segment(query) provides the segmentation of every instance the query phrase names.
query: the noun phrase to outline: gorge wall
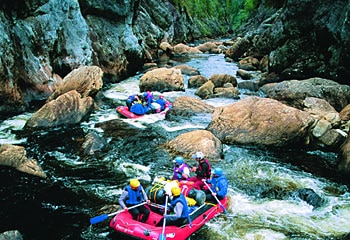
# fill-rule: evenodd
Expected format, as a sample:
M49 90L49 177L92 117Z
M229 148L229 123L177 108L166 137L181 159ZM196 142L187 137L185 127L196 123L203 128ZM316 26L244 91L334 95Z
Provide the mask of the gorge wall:
M4 0L0 3L0 112L1 119L26 111L36 104L46 100L68 73L80 66L98 65L104 72L104 82L118 82L137 72L145 62L156 61L159 42L166 41L170 43L189 42L208 36L215 37L225 35L230 27L208 22L205 35L196 25L183 6L174 7L167 1L141 0L20 0L16 1ZM269 72L277 73L277 81L285 79L302 79L315 76L328 78L347 84L350 73L347 65L350 61L349 45L350 46L349 2L344 0L326 0L278 1L262 0L259 7L248 22L234 36L244 36L248 41L247 49L235 58L248 55L269 56Z

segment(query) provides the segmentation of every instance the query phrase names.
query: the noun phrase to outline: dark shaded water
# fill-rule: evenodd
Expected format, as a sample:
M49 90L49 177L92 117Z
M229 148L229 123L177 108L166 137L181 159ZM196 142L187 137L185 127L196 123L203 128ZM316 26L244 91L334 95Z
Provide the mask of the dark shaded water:
M104 105L92 115L89 121L73 127L34 132L29 135L22 131L23 122L30 117L30 113L15 117L1 123L1 143L11 143L25 146L29 157L38 160L48 176L47 180L25 174L8 167L0 166L0 195L1 199L0 220L0 232L16 229L20 231L25 239L122 239L122 237L110 230L108 226L109 220L93 225L89 223L90 218L99 215L99 208L116 204L117 199L128 179L138 177L145 185L149 184L155 176L170 176L172 168L171 158L161 146L164 142L184 132L196 129L204 129L210 121L210 115L203 115L189 119L162 120L151 116L143 120L125 120L117 116L114 109L118 104L122 104L128 95L139 91L138 86L139 75L104 89ZM346 180L339 177L335 170L336 154L319 151L313 151L285 149L261 149L250 146L228 146L224 145L225 160L221 162L214 162L213 166L224 167L230 183L229 195L230 203L229 211L235 215L234 219L217 218L209 223L190 239L345 239L349 232L350 212L350 195ZM225 62L223 55L204 54L196 57L178 60L199 69L202 75L209 77L215 73L227 73L235 76L237 64ZM85 134L92 132L97 134L106 142L102 150L83 157L80 151ZM289 193L302 188L310 188L324 199L324 205L316 210L302 199L291 198ZM172 100L181 95L194 96L194 89L187 89L186 92L176 92L164 93L166 98ZM238 100L226 99L211 99L206 102L215 106L222 106Z

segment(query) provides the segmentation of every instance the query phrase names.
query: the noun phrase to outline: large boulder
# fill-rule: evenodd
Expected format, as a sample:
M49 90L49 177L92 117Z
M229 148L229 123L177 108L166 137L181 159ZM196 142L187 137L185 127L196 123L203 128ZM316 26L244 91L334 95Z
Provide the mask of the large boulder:
M349 134L345 142L342 146L339 152L338 159L338 170L344 173L349 174L350 174L350 139Z
M197 76L193 76L188 79L188 88L197 88L199 87L208 81L210 81L207 78L201 75L195 75Z
M251 144L258 145L281 146L288 146L308 143L308 130L315 120L310 114L284 104L272 99L255 97L247 97L247 98L227 106L215 108L212 119L206 130L210 131L225 144Z
M202 99L207 99L211 97L214 93L214 90L215 86L212 81L208 81L203 84L203 85L199 87L195 93L198 96Z
M185 91L184 84L184 80L180 69L170 68L159 68L147 72L140 78L140 82L139 85L140 91L148 91L146 90L155 91L165 92L168 91Z
M103 74L102 69L96 66L85 66L74 70L67 75L63 80L63 84L55 91L52 94L48 99L47 102L51 101L55 99L61 95L68 92L72 90L76 90L83 98L89 96L94 96L102 88L103 84L102 78Z
M344 107L350 103L350 86L337 83L331 80L319 78L312 78L304 80L295 80L285 81L278 83L266 84L259 89L266 93L266 97L275 99L282 102L286 104L297 108L302 109L304 104L304 100L308 97L313 97L323 99L327 101L330 105L334 107L336 111L341 111Z
M171 110L168 114L170 116L192 116L198 114L209 114L213 113L214 109L214 107L208 104L197 98L190 97L186 96L182 96L177 98L176 98L173 104L173 106Z
M3 165L13 167L19 171L44 178L46 178L46 175L36 160L32 159L28 159L26 155L26 151L24 147L6 144L0 146L0 165Z
M215 87L222 87L227 83L231 83L235 88L237 85L237 79L235 77L228 74L212 74L214 75L210 76L209 80L212 81Z
M47 103L30 117L25 125L25 128L46 128L65 125L76 124L88 118L90 114L94 108L94 101L91 97L87 97L81 98L81 95L77 91L73 90L60 96L55 100L53 100Z
M203 152L206 157L210 160L219 160L223 158L222 147L221 141L210 132L205 130L197 130L181 134L175 138L165 143L164 146L168 151L174 155L178 155L185 156L189 158L196 152L200 151Z

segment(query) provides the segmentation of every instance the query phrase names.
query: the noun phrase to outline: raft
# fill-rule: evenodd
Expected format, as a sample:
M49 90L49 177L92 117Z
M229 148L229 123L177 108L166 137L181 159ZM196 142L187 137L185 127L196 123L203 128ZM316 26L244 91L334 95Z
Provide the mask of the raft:
M152 203L149 205L144 205L151 210L149 217L145 223L138 221L132 219L132 215L128 211L123 211L117 214L110 222L109 226L116 231L131 238L137 239L154 240L158 240L162 233L163 227L154 226L163 218L161 211L154 210L157 208L164 208L164 206ZM190 215L191 222L179 227L175 226L165 226L165 233L166 239L183 240L188 238L202 227L207 222L223 212L223 207L227 208L228 200L227 202L227 197L219 201L222 205L207 202L200 206L195 208Z
M130 112L127 106L119 106L117 107L116 108L116 112L122 116L124 117L133 119L138 118L145 116L145 115L138 115L132 112ZM153 114L160 115L164 115L171 109L172 105L172 103L168 102L166 105L164 110L158 113L152 113L146 114L146 115Z

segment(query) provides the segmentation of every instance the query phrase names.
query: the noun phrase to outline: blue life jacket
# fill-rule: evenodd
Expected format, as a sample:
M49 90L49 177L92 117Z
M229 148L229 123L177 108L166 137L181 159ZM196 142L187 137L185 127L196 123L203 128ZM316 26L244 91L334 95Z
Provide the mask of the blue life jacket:
M141 104L137 103L135 103L135 104L131 106L130 111L131 112L137 115L143 115L147 113L148 109L147 107Z
M171 201L171 206L174 208L177 203L180 202L181 202L183 206L183 210L180 217L183 218L187 218L189 214L189 211L186 199L183 194L179 194L181 195L178 197L177 197Z
M153 95L152 93L147 91L147 92L143 94L145 102L146 102L147 106L147 107L151 108L151 105L154 99Z
M212 185L212 189L217 195L221 197L225 197L227 195L228 187L228 181L226 177L227 176L222 175L219 177L213 177L210 182Z
M161 107L161 111L163 111L164 110L166 105L166 101L165 100L160 98L161 99L157 99L155 102L159 104Z
M124 202L129 205L135 205L141 203L143 200L143 195L141 186L139 186L137 190L132 190L129 184L125 189L127 192L128 190L128 199Z

